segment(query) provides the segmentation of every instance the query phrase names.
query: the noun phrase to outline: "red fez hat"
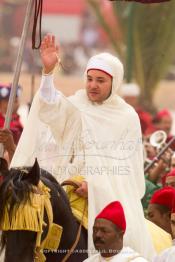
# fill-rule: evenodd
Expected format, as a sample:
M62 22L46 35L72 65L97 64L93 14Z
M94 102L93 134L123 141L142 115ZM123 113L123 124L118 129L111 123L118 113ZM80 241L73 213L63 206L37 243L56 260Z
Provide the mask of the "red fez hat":
M175 168L173 169L168 173L167 173L164 175L163 175L161 179L163 187L165 186L166 182L166 178L169 177L175 177Z
M110 221L116 225L117 227L121 229L125 232L126 228L126 223L124 211L122 206L119 201L114 201L107 205L96 217L96 219L105 219Z
M172 187L165 187L156 191L155 192L152 196L151 201L150 199L150 204L157 204L168 207L171 211L175 202L175 189Z
M159 111L154 118L154 120L159 121L164 117L170 117L171 119L171 115L170 112L166 109L162 109L164 110Z

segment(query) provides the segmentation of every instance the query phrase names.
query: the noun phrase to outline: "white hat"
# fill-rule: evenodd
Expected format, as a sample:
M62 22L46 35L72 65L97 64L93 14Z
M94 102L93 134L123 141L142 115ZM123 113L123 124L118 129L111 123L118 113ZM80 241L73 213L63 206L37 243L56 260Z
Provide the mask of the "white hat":
M123 84L120 89L120 92L121 96L131 96L136 97L140 95L140 89L138 85L134 83L125 83L127 84Z

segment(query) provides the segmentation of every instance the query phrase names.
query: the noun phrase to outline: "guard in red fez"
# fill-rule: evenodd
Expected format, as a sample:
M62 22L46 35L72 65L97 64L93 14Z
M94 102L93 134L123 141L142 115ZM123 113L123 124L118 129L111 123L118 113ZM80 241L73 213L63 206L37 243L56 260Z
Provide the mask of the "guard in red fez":
M106 206L96 217L96 219L100 219L100 218L108 220L115 224L117 227L123 230L124 233L126 229L126 222L123 208L119 201L115 201Z
M157 190L153 195L150 201L148 208L148 219L157 225L170 234L172 234L171 228L170 217L171 211L174 205L175 201L175 189L171 187L164 187L164 188Z
M171 223L172 239L172 244L173 244L172 246L168 248L163 250L159 255L155 257L153 261L156 262L171 262L175 261L175 205L174 203L173 208L171 212Z
M131 260L134 262L138 261L138 257L140 262L147 262L147 260L142 257L135 251L132 248L123 246L123 237L126 230L126 223L124 211L122 206L119 201L114 201L109 204L96 216L93 228L93 240L95 248L99 253L92 256L85 260L86 262L90 262L109 261L114 262L121 261L126 262Z
M137 113L139 117L141 126L142 132L144 135L148 135L152 134L155 130L152 124L152 118L151 114L145 111L140 107L139 106L136 110Z
M18 98L20 94L21 88L18 86L16 98L14 104L12 119L10 125L10 130L12 131L15 144L19 143L18 142L23 129L22 125L20 121L20 118L17 112L19 105L19 103ZM7 84L0 83L0 128L3 128L4 126L6 112L7 110L8 102L11 90L11 84L5 85Z
M166 132L167 136L166 144L167 143L173 138L171 137L173 137L171 133L170 134L171 130L173 121L171 114L167 109L162 109L164 110L159 111L155 116L153 119L153 123L154 125L156 130L162 130ZM175 150L175 143L174 141L170 147L174 152Z
M156 204L168 207L171 211L174 203L175 197L175 189L174 189L171 187L164 187L164 188L157 190L153 195L150 201L151 204Z

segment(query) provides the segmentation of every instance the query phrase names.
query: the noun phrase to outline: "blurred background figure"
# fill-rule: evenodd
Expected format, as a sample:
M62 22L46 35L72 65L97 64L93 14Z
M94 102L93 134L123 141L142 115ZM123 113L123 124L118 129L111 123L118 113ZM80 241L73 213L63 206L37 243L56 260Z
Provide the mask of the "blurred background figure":
M171 133L173 122L173 120L170 112L166 109L162 109L162 110L157 112L157 113L153 118L153 123L155 130L163 130L167 135L167 139L166 141L167 143L172 139L173 135ZM175 149L175 142L173 142L170 147L174 152Z
M171 148L168 148L155 163L145 174L146 187L146 191L144 196L142 200L142 204L145 211L146 212L149 202L154 192L159 189L165 186L165 181L167 173L169 173L172 168L171 166L172 160L173 152ZM166 137L166 133L163 134L165 134L164 138L161 143L157 143L157 146L156 143L155 138L158 133L162 134L161 130L160 132L156 131L151 136L145 137L144 136L144 140L145 160L145 168L152 161L156 158L162 148L166 145L165 141L167 136Z
M165 187L162 189L160 189L155 192L152 197L149 204L148 209L148 213L147 215L149 220L154 223L158 226L160 227L168 233L172 235L171 225L171 221L170 219L171 215L171 211L172 211L175 199L175 189L171 187Z
M162 109L160 112L159 110L155 116L154 115L153 122L156 130L162 130L166 132L167 136L169 136L171 131L172 125L172 120L173 122L170 112L166 109Z
M5 116L7 111L8 103L11 90L11 84L8 84L0 83L0 142L3 146L4 150L4 154L3 156L7 161L10 164L12 158L16 148L16 146L23 130L23 127L21 123L19 113L18 115L19 102L19 98L21 90L21 86L18 86L17 91L17 93L14 104L12 118L10 125L10 129L4 129Z
M17 94L15 100L13 111L12 118L10 125L10 129L13 135L13 138L16 145L18 142L23 129L18 112L17 113L19 106L19 96L21 91L21 87L19 86L18 85ZM1 83L0 86L0 128L2 128L4 127L5 117L7 110L8 102L11 90L11 84L7 84Z
M124 100L133 107L136 111L139 117L142 131L143 135L146 135L151 133L152 131L153 133L152 117L150 113L145 110L142 107L139 100L140 96L140 90L139 86L135 83L125 83L127 84L123 84L121 88L120 93Z
M164 250L157 256L153 259L153 262L170 262L174 261L175 255L175 205L174 203L173 208L171 212L171 221L170 219L171 226L172 236L173 242L172 240L173 244L172 247L170 247Z

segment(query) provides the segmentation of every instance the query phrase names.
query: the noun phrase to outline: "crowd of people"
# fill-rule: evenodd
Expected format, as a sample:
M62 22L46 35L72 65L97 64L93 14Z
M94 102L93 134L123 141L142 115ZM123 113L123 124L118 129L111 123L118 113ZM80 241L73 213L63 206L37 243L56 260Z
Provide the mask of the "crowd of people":
M58 174L62 167L73 167L84 178L75 193L80 197L88 199L88 249L93 251L94 247L100 252L94 256L92 251L87 261L137 261L172 262L175 258L175 249L173 245L175 236L175 140L149 170L144 174L143 164L146 166L157 157L158 152L174 137L171 131L173 120L169 111L165 108L153 115L143 109L139 102L140 90L136 83L123 84L123 66L119 59L107 53L103 53L91 57L85 70L86 78L86 90L81 90L73 96L67 98L59 91L55 89L53 81L53 74L55 66L59 63L59 53L54 36L47 36L43 40L40 53L43 67L43 74L39 91L36 95L30 112L29 119L19 142L19 138L23 129L17 112L18 102L18 94L15 102L10 130L3 129L5 115L11 86L1 83L0 88L0 141L3 145L5 150L4 158L10 163L12 158L12 166L18 165L31 164L35 157L39 157L40 133L45 134L45 128L49 132L59 148L59 157L54 162L53 174L59 182L68 178L69 172ZM163 143L161 137L159 131L163 131ZM18 140L19 144L15 151ZM115 94L120 92L120 96Z

